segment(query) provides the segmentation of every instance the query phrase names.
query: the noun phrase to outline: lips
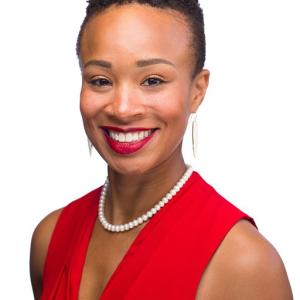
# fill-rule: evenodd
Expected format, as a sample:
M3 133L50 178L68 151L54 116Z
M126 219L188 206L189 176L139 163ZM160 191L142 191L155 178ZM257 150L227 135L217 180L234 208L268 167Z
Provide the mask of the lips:
M146 145L152 138L157 128L125 128L127 129L117 127L105 126L106 127L101 127L104 133L105 138L108 144L112 150L119 154L129 154L133 153L137 151Z
M132 128L134 127L130 128L122 128L110 126L102 126L101 128L105 130L108 130L120 132L130 132L139 131L150 130L148 129L152 130L154 130L157 128Z

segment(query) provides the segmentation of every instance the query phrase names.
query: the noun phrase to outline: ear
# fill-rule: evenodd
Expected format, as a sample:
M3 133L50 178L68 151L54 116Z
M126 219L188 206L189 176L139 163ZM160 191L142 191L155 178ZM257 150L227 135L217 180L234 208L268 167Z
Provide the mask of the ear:
M195 113L202 102L205 96L207 88L208 88L210 73L207 69L203 69L196 75L192 82L191 99L190 113Z

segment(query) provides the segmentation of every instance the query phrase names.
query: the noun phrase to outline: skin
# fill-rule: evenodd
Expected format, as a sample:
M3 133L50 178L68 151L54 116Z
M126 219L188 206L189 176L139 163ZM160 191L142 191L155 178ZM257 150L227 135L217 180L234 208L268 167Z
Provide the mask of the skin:
M82 86L80 101L80 107L86 133L96 149L107 163L111 188L108 193L104 216L112 223L125 223L142 214L154 205L174 184L182 175L186 167L182 154L182 140L190 114L196 112L204 97L209 83L209 70L202 70L192 79L193 66L190 30L183 16L176 11L158 9L140 4L129 4L124 6L111 7L89 21L83 34L81 50ZM292 299L292 294L285 268L279 255L275 249L248 221L242 220L231 229L212 258L199 284L195 298L203 300L249 299L272 300ZM111 233L104 230L100 224L96 222L91 238L83 271L79 296L80 300L98 300L109 279L131 244L146 223L124 233ZM128 155L121 155L114 152L107 144L99 126L158 128L152 140L144 147L135 153ZM41 292L41 282L45 259L51 235L61 210L56 210L39 223L33 235L31 250L31 276L35 299L39 299ZM155 57L169 62L152 61Z

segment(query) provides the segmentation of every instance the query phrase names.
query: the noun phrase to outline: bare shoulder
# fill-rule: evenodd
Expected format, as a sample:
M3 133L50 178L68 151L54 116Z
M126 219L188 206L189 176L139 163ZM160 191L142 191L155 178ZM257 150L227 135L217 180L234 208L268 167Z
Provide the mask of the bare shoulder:
M36 227L33 233L31 242L30 257L30 271L31 281L35 299L39 298L41 291L42 276L46 257L51 237L56 224L62 209L59 209L52 212L45 217Z
M246 220L241 220L232 227L215 253L204 273L198 288L196 300L233 300L237 299L250 300L256 299L265 300L292 300L293 298L291 289L285 268L281 258L274 246L262 235L258 231L251 223Z

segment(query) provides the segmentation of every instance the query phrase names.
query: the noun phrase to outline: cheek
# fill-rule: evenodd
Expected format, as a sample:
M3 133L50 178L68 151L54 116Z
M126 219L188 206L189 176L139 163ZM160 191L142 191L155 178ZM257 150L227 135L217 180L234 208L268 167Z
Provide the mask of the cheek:
M167 122L172 123L172 126L178 127L182 127L188 118L189 116L189 107L188 102L189 100L187 91L185 90L175 89L177 90L169 91L171 92L164 96L166 97L161 98L160 105L161 117L167 121Z
M95 94L91 92L87 89L83 87L81 91L80 98L80 110L83 118L86 119L92 118L92 117L96 115L98 110L99 110L99 101L95 95Z

